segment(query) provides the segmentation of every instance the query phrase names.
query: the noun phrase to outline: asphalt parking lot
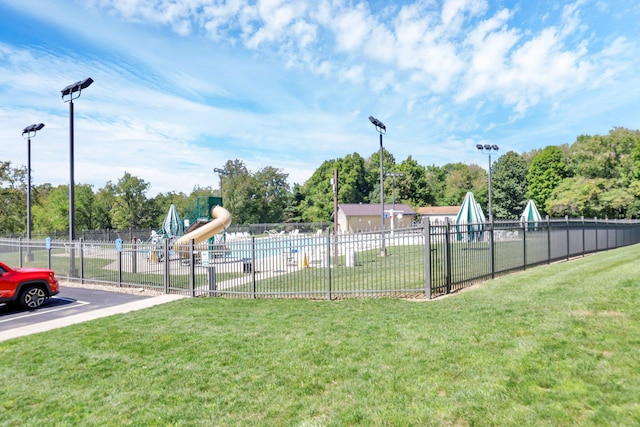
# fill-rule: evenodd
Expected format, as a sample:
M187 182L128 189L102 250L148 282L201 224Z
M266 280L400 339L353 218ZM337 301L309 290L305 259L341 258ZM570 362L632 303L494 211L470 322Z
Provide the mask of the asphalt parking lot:
M66 326L81 322L115 314L128 312L179 299L184 297L176 295L162 295L158 296L130 294L100 290L61 286L60 293L50 299L40 308L33 310L24 310L8 305L0 305L0 341Z

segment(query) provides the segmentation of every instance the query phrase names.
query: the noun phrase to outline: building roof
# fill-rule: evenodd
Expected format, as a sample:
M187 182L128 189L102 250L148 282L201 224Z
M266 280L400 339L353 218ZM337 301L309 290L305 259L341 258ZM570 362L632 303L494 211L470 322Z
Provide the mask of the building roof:
M421 215L457 215L460 209L460 206L429 206L425 207L421 207L417 209L417 213Z
M339 204L338 206L340 210L344 212L345 215L350 216L376 216L381 215L381 204ZM400 204L396 203L395 205L391 204L385 204L384 207L385 212L393 210L396 213L401 213L404 215L416 215L416 212L409 206L405 204Z

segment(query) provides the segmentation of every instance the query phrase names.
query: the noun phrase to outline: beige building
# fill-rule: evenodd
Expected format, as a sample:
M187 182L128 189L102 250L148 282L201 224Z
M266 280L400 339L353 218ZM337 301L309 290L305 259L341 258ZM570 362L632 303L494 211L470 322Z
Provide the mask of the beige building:
M447 217L451 223L455 223L456 218L460 210L461 206L429 206L427 207L421 207L417 209L417 214L421 216L423 221L428 217L431 224L436 225L445 224Z
M381 226L382 209L380 204L338 204L338 233L344 234L380 230ZM417 214L411 207L405 204L384 204L384 229L393 229L395 230L412 226Z

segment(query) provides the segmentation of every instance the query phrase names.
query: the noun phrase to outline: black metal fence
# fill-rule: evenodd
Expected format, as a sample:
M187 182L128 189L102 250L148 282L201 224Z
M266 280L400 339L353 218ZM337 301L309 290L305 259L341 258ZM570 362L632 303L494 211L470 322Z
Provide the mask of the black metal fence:
M213 245L192 243L178 248L169 239L158 243L125 240L107 241L85 241L0 239L0 258L9 265L50 267L60 279L83 283L93 283L116 287L138 288L194 296L216 296L254 298L296 298L333 299L355 297L386 297L431 298L451 293L475 283L506 273L640 242L640 222L616 220L570 220L565 218L529 223L510 221L458 225L450 223L434 225L427 222L415 227L356 234L333 235L330 228L309 232L296 229L267 232L258 237L245 230L228 233L223 240Z

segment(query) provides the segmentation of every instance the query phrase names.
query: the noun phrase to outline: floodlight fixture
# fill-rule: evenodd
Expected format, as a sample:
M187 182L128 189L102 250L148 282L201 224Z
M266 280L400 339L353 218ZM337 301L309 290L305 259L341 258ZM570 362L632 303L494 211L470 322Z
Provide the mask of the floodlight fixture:
M375 126L377 131L381 134L387 133L386 132L386 127L381 121L377 119L372 116L369 116L369 119L371 123Z
M38 124L33 124L28 126L23 129L22 133L23 137L26 134L30 136L32 136L30 134L40 130L45 126L42 122Z
M95 81L90 77L85 79L71 84L62 89L61 92L63 98L68 95L71 95L73 98L73 93L78 92L78 95L74 99L80 96L81 90L85 89L91 85Z

